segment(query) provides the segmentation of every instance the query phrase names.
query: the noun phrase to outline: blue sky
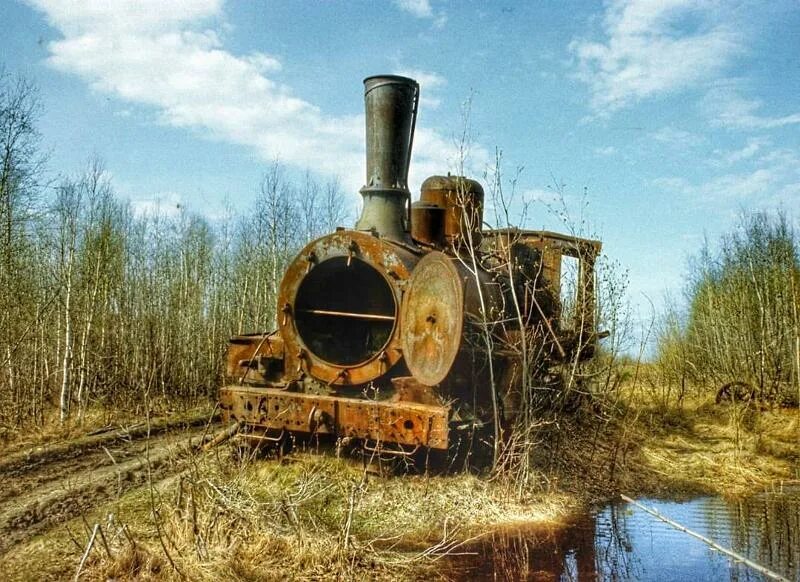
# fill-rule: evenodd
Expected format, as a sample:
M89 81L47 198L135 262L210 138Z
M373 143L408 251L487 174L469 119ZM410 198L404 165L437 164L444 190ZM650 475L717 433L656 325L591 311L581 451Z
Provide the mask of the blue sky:
M424 0L328 2L272 1L240 3L211 0L78 1L36 0L24 3L0 0L0 59L8 72L24 74L38 84L45 111L40 126L53 173L75 174L93 154L102 157L118 191L140 207L181 204L214 217L227 199L237 209L251 204L261 171L276 158L298 173L309 169L323 179L337 175L348 194L354 220L364 175L362 78L376 73L406 73L422 82L422 106L411 172L412 193L427 175L455 170L455 141L463 126L463 102L470 100L471 147L468 168L478 179L502 149L504 175L517 175L515 210L530 202L525 227L561 228L545 203L552 203L554 186L564 184L568 211L577 218L586 191L588 229L604 241L606 253L629 269L633 304L647 306L646 296L659 303L665 290L681 292L687 259L706 236L713 240L735 225L739 212L784 207L796 221L800 187L800 5L797 1L755 2L708 2L623 0L607 2L467 2Z

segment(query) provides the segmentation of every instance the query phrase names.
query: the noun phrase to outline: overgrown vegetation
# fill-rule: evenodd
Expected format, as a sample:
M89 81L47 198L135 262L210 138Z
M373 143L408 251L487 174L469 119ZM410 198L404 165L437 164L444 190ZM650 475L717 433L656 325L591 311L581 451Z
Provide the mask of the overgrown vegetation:
M320 184L307 174L299 185L291 182L276 162L263 175L252 210L211 222L182 208L138 209L115 194L112 182L99 161L92 161L80 176L49 179L35 122L41 110L34 87L24 80L3 73L0 77L0 415L0 438L25 426L82 419L89 409L98 408L108 415L208 402L216 396L226 342L232 334L274 326L276 288L288 261L306 241L333 229L345 219L343 196L336 182Z
M497 227L505 229L508 234L497 237L489 270L507 278L510 291L502 320L484 319L487 351L514 355L512 362L496 376L499 409L515 411L504 419L501 443L495 455L493 473L498 479L512 483L518 496L530 489L550 489L552 480L572 481L574 494L589 483L581 477L579 467L601 447L613 443L611 456L601 455L612 467L606 478L596 480L608 486L614 478L617 450L624 451L631 445L626 436L625 408L620 406L620 356L627 347L628 330L627 273L596 248L583 216L571 217L566 205L563 185L555 184L554 193L560 206L548 209L551 214L559 217L568 236L555 248L556 261L543 250L534 250L523 242L523 234L514 227L525 223L529 208L515 200L517 176L507 179L502 172L502 156L498 153L494 169L485 176L494 215L487 218ZM540 253L534 261L530 253Z
M796 482L800 477L800 425L796 410L800 399L800 335L798 325L800 268L798 239L785 214L743 213L738 226L715 246L707 241L692 262L683 309L671 302L657 331L657 349L653 363L642 368L639 387L628 400L639 418L644 438L639 452L645 465L663 478L663 484L675 491L701 491L729 495L743 494L778 482Z
M800 399L799 266L797 240L785 217L755 214L714 251L707 243L694 264L685 311L671 309L659 331L656 362L643 363L643 346L631 347L625 271L601 255L593 279L565 269L563 285L573 292L561 308L574 333L569 346L558 345L545 317L535 327L522 324L542 298L533 290L541 273L521 273L511 237L493 268L512 283L511 322L484 319L477 342L487 351L510 350L520 365L491 371L491 388L513 385L519 415L504 425L499 393L495 397L495 461L491 475L409 476L401 480L373 476L338 459L295 456L283 464L239 462L213 457L194 459L193 469L131 501L131 512L105 524L107 548L93 551L86 570L94 577L236 579L421 576L440 557L483 528L522 521L551 521L620 489L628 493L742 492L779 480L800 480L800 425L797 418L764 407ZM60 421L63 432L72 421L100 422L95 415L117 415L208 402L216 396L226 342L231 334L273 328L277 287L286 266L303 243L345 222L343 198L335 181L321 186L308 175L295 185L275 162L264 173L252 211L213 222L179 208L147 213L118 198L100 162L92 162L81 176L48 179L35 125L39 107L32 86L4 74L0 78L0 265L0 432ZM511 226L515 180L505 181L498 165L487 178L497 226ZM737 381L751 386L762 407L751 406L749 393L728 392L729 406L713 403L719 387ZM564 222L573 236L590 238L581 218ZM589 293L598 300L591 313L578 307ZM479 260L473 252L464 262L477 273ZM566 349L571 355L552 365L554 352ZM576 259L587 258L586 249L575 246ZM580 357L588 349L597 349L592 361ZM594 329L609 332L599 344Z
M800 267L798 240L785 215L780 213L774 216L761 212L743 216L739 227L732 233L722 238L716 251L707 242L693 262L687 293L688 308L685 314L673 308L668 314L659 338L657 361L662 374L661 383L672 389L671 394L679 401L691 390L701 393L719 393L719 399L758 399L762 404L797 405L800 400Z

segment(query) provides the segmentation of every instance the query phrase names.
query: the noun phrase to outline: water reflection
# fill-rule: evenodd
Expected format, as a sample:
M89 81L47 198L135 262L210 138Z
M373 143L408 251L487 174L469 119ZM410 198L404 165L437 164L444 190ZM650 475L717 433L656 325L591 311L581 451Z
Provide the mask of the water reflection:
M451 580L491 579L500 580L708 580L753 581L766 579L764 575L734 561L698 540L625 503L614 503L580 518L565 528L518 529L511 531L499 531L486 536L468 548L472 555L455 557L446 563L443 574ZM762 494L734 503L711 497L694 499L686 502L641 501L662 514L791 580L800 580L800 488Z

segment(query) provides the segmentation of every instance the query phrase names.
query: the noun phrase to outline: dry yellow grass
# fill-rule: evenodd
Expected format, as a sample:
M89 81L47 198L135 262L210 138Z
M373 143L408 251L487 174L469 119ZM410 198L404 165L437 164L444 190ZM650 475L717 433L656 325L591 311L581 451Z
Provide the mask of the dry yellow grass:
M642 442L637 461L645 473L650 472L658 476L659 488L677 493L699 491L733 497L744 495L781 483L800 482L800 416L796 409L781 409L763 410L741 404L731 405L713 405L706 401L687 402L681 410L661 410L648 418L648 423L638 429Z
M208 457L199 461L195 471L162 491L159 508L160 534L147 511L138 522L128 522L135 546L128 537L115 536L113 560L97 550L89 567L91 578L153 579L189 577L194 580L240 579L246 580L325 579L335 576L351 578L415 579L422 575L436 577L436 561L465 542L494 528L511 524L556 524L577 509L566 495L550 495L522 500L509 495L506 487L470 475L384 477L367 474L356 464L329 457L298 455L286 463L259 461L242 464Z

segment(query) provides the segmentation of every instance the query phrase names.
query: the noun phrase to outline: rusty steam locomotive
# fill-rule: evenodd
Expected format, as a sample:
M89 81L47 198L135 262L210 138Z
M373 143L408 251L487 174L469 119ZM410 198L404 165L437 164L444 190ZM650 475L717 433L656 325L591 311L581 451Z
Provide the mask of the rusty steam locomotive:
M277 298L277 331L232 337L228 352L225 383L219 395L223 418L240 428L240 436L258 442L323 436L405 456L419 449L446 451L457 439L456 432L514 421L520 399L520 342L526 339L542 368L571 359L591 357L595 343L594 260L600 250L600 242L550 232L513 229L483 229L483 190L479 182L458 176L432 176L422 183L420 200L412 204L407 179L419 99L419 86L414 80L394 75L365 78L367 175L361 216L353 229L339 228L305 246L285 271ZM578 279L570 326L562 320L561 277L563 256L576 258Z

